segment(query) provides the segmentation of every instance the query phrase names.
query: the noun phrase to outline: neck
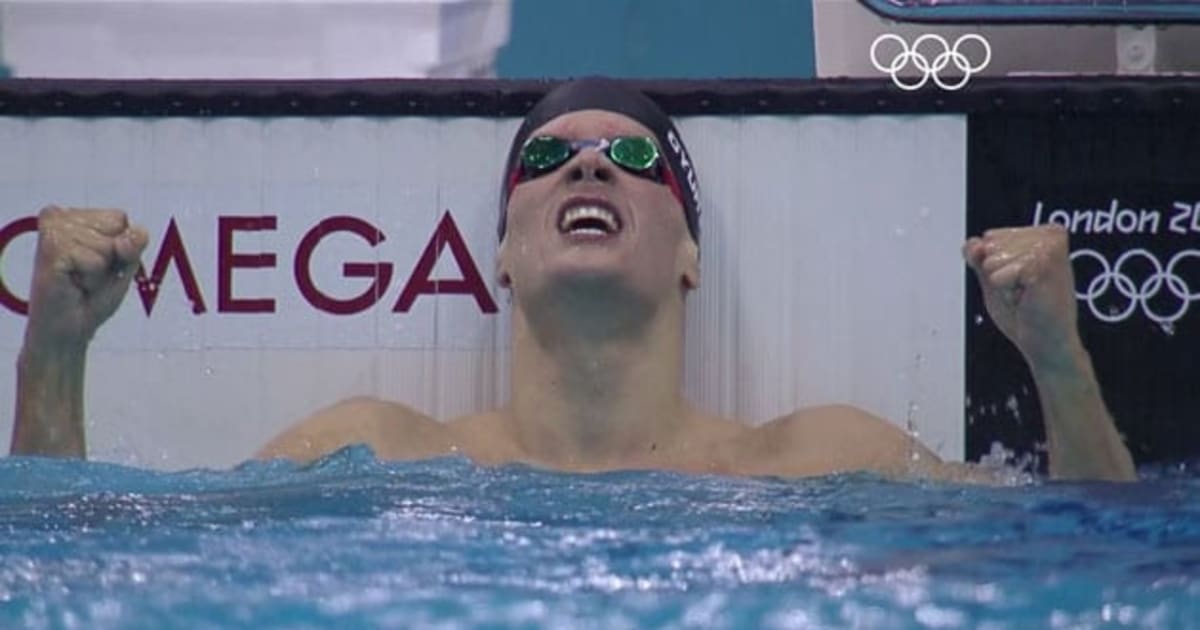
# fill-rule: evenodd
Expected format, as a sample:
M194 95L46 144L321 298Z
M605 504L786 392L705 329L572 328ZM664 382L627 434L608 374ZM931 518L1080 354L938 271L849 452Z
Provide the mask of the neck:
M658 304L602 285L570 287L544 299L517 300L513 321L512 392L508 415L518 447L533 461L560 468L577 469L617 467L668 443L685 422L687 410L681 394L683 339L683 293Z

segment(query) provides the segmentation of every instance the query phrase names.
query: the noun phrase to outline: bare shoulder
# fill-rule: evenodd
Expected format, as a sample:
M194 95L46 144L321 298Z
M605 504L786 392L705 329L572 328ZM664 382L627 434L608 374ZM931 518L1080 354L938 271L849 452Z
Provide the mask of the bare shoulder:
M751 441L765 470L759 474L795 476L815 475L864 470L890 474L902 474L910 470L914 460L940 464L938 457L897 426L860 408L849 405L827 405L800 409L771 421L757 428Z
M528 461L529 457L515 442L511 423L505 411L500 408L488 411L474 413L454 418L446 424L447 428L452 434L455 449L460 453L471 458L475 463L483 465L498 465L519 461Z
M796 438L836 438L845 439L863 436L889 440L901 437L908 437L900 429L888 421L853 405L840 404L802 408L777 418L763 425L760 429L780 436L784 435Z
M310 461L349 445L364 444L372 448L378 457L386 459L419 459L447 454L452 451L453 442L450 432L445 425L422 413L402 404L369 397L355 397L341 401L322 410L290 427L267 443L255 456L262 459L282 457L299 461Z
M989 485L1012 484L1014 480L1011 471L991 469L968 463L942 461L940 457L898 426L863 409L849 405L828 405L797 410L763 425L754 431L752 449L761 463L753 474L788 476L807 476L856 471L870 471L897 478L914 478Z

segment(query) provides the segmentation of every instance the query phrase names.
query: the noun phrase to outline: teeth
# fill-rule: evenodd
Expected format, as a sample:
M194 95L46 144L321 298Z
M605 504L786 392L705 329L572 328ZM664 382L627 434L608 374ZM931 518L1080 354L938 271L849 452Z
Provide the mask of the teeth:
M578 221L586 219L598 220L604 223L607 228L607 233L612 233L618 231L619 225L614 213L606 208L595 206L576 206L564 212L559 228L565 232L569 231L584 234L601 234L606 233L591 227L581 227L572 231L571 226Z

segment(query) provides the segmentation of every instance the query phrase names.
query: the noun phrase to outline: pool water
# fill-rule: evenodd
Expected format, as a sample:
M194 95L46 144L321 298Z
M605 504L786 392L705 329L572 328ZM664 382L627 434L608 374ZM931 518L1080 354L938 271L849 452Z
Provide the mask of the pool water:
M228 471L155 472L106 464L26 458L0 459L0 628L353 627L755 628L759 627L994 628L1129 626L1181 628L1200 627L1200 477L1189 469L1146 471L1134 484L1034 482L1001 488L885 479L861 473L800 480L719 478L650 472L563 474L522 467L482 468L454 458L402 464L377 461L367 449L353 447L305 468L281 462L253 463Z

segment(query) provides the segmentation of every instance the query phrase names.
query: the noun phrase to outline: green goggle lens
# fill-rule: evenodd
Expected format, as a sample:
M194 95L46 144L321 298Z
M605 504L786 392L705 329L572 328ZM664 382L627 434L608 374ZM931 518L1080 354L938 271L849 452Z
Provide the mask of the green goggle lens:
M655 164L659 156L656 145L648 138L640 137L622 137L612 140L609 148L608 155L614 162L623 167L639 171L648 169Z
M656 146L651 138L632 136L607 139L571 141L551 136L538 136L527 141L520 152L520 160L528 176L535 176L546 173L569 160L575 153L584 148L592 148L603 151L613 163L636 173L642 173L654 166L660 155Z
M550 169L566 161L571 157L572 149L569 143L559 138L549 137L537 137L529 140L522 149L520 156L521 161L524 166L532 171L539 172Z

